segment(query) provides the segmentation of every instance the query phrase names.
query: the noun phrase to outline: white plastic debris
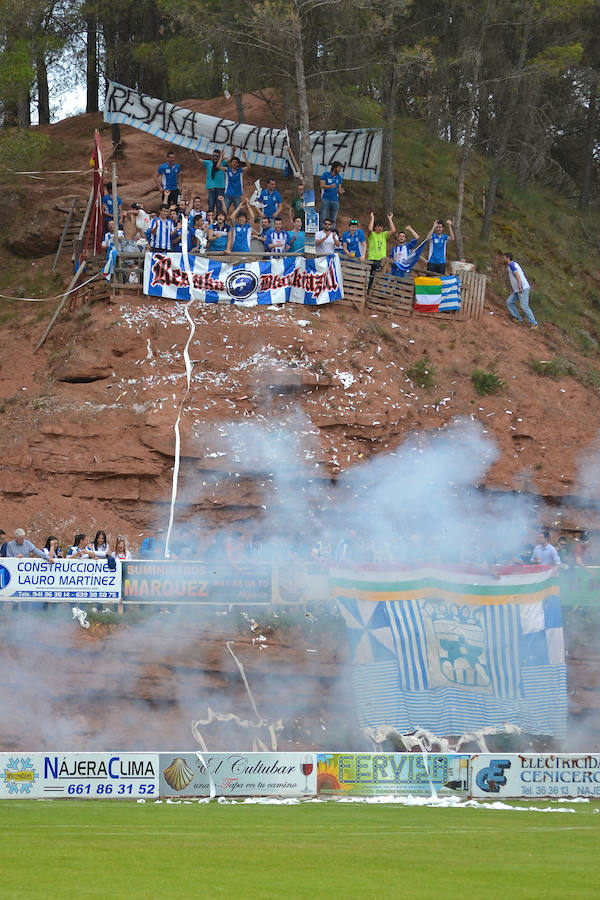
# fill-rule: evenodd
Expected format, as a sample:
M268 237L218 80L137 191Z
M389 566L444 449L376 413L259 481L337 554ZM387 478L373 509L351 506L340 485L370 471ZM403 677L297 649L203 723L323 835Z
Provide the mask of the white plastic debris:
M83 610L75 606L72 609L73 619L78 621L80 625L84 628L89 629L90 624L87 620L87 613Z

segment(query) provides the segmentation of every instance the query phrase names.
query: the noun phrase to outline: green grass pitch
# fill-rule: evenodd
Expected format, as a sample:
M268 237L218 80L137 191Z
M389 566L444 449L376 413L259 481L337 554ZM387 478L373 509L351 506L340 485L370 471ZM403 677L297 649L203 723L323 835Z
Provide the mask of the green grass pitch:
M0 893L3 898L201 898L414 898L422 900L456 897L490 900L512 898L576 898L599 896L598 862L600 819L593 802L570 807L568 802L552 808L575 809L573 813L434 808L335 803L271 806L232 804L102 802L104 801L0 801Z

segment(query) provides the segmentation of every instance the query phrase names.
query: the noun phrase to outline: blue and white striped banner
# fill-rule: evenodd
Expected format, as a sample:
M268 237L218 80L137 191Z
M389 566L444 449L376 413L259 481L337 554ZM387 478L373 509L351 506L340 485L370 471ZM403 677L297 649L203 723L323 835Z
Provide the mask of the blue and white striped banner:
M289 145L287 130L252 125L219 118L180 107L166 101L153 98L135 89L110 81L104 108L104 120L109 123L130 125L161 139L204 154L209 154L216 150L235 147L245 151L249 164L284 170L290 164L287 149ZM378 182L381 163L382 135L381 129L357 129L345 131L319 131L310 133L314 173L317 177L330 170L333 161L342 162L344 179L352 181Z
M438 311L450 311L459 310L461 305L461 287L459 279L454 276L440 275L442 283L442 291L441 300L439 304Z
M170 298L185 301L192 299L207 303L223 303L247 306L282 304L288 302L310 305L322 305L344 297L340 259L337 254L312 258L296 257L276 257L258 261L235 264L227 263L216 258L189 255L190 271L193 283L191 292L183 254L154 251L146 254L144 272L144 293L150 296Z
M440 735L460 735L467 731L511 723L530 733L563 737L566 730L567 696L563 632L557 580L550 566L491 574L449 567L426 573L415 569L386 570L371 566L369 571L335 570L332 574L332 589L347 626L359 720L361 727L392 726L402 733L421 727Z

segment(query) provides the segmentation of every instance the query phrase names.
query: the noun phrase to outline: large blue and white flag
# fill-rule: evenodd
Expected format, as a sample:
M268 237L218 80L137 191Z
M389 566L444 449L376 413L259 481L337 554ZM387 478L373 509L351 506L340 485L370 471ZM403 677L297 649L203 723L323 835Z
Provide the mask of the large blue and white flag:
M461 305L461 287L459 279L454 276L443 275L440 276L442 283L442 291L441 300L439 304L438 311L448 312L449 311L459 310Z
M422 727L440 736L457 736L469 731L511 723L531 734L565 737L567 708L566 671L558 582L550 567L507 568L496 574L468 568L430 566L418 569L402 567L332 570L332 590L347 626L358 715L361 727L387 725L403 733Z
M312 258L296 257L277 257L251 262L233 264L214 258L188 255L193 287L191 291L183 253L154 252L146 253L144 272L144 293L150 296L171 298L186 301L193 299L208 303L234 303L246 306L282 304L288 302L310 305L322 305L344 297L340 259L337 254Z

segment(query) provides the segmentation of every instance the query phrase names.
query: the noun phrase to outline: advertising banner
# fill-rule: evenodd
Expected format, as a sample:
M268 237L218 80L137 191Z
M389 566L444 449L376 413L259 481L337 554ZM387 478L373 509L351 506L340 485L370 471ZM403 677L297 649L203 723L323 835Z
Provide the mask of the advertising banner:
M160 753L160 774L159 791L161 796L172 797L191 796L196 797L211 796L307 796L316 794L316 755L312 753L211 753Z
M561 606L565 607L572 606L597 606L600 602L600 567L574 565L559 572Z
M271 567L267 565L238 568L230 566L178 561L148 561L123 562L123 602L170 604L244 604L263 605L271 603Z
M470 792L473 797L502 798L515 798L600 797L600 754L499 754L477 754L471 758Z
M0 798L35 798L72 797L82 799L120 799L158 796L158 753L38 753L12 752L0 754Z
M214 151L233 147L245 151L248 163L283 170L289 166L287 150L288 136L287 130L236 122L193 111L150 96L110 80L104 110L104 121L111 123L126 124L187 149L195 150L204 154L210 154ZM378 129L357 129L342 131L316 131L310 133L310 137L314 174L318 176L329 170L334 160L342 163L345 178L352 181L376 182L379 177L382 148L382 131Z
M2 558L0 566L0 599L13 598L26 601L45 600L70 602L77 600L84 602L88 600L100 599L110 602L121 598L121 560L116 560L116 570L110 570L106 559L72 559L56 560L53 565L39 558Z
M467 792L469 755L456 754L383 753L318 753L317 758L317 787L319 795L340 796L365 796L399 794L406 795L447 795Z
M253 262L232 264L202 256L189 255L193 288L191 292L182 253L148 252L145 257L144 276L144 294L186 301L193 299L208 303L235 304L247 307L288 303L289 302L307 305L322 305L343 298L342 270L338 254L305 259L301 256L272 258Z

